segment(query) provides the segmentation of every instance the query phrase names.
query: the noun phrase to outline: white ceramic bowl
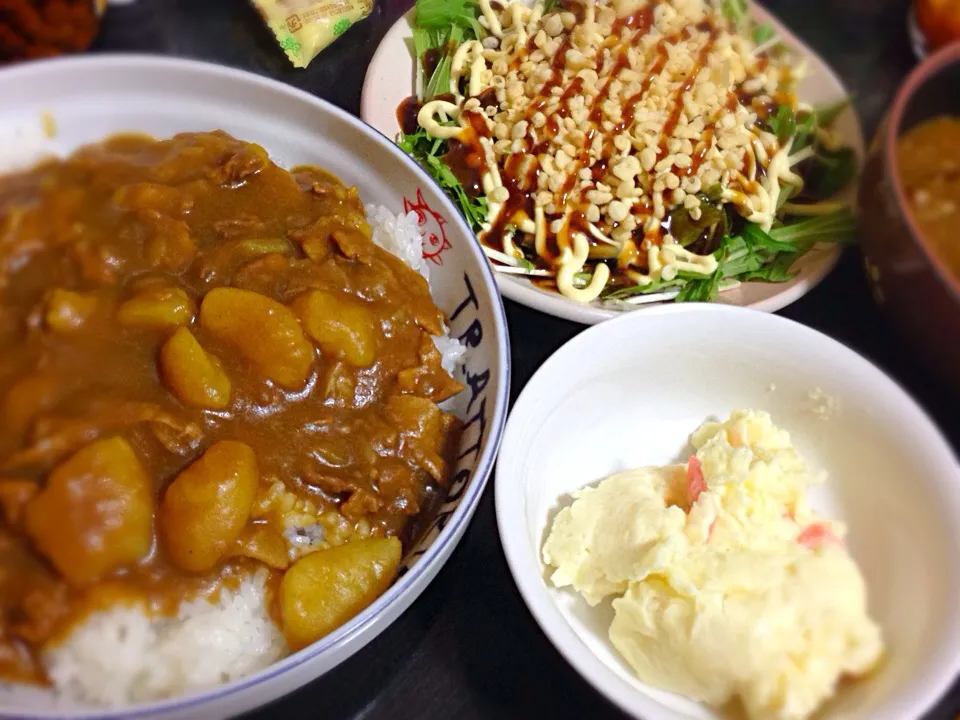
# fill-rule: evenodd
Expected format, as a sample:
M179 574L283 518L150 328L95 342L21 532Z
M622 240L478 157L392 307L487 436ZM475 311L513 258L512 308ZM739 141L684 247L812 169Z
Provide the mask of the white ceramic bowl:
M415 9L411 9L395 23L385 35L375 53L366 72L361 99L361 118L389 138L397 138L400 129L395 110L403 100L415 93L415 65L411 47ZM785 283L749 282L721 293L719 302L773 312L791 304L815 288L834 267L839 257L839 248L834 245L823 245L815 248L796 263L797 276ZM496 278L505 297L542 312L579 323L592 324L629 312L646 309L651 305L640 305L628 310L617 309L595 302L582 304L535 286L529 279L499 273ZM794 48L809 68L810 74L799 84L798 95L802 101L815 105L829 105L849 95L842 82L822 58L769 12L758 4L751 2L751 13L760 23L769 23L790 47ZM848 108L837 118L836 129L845 142L854 148L861 163L864 155L864 139L858 119L852 108ZM855 194L856 183L852 183L843 196L852 202Z
M830 479L810 498L815 509L849 524L848 546L868 582L870 610L882 627L889 656L876 675L845 687L822 715L823 720L903 720L918 718L947 688L960 667L960 470L946 441L914 401L878 369L835 340L781 317L733 307L676 305L628 315L589 329L566 344L539 369L513 408L498 461L496 499L498 525L511 571L528 606L553 644L594 687L636 718L663 720L718 717L703 705L642 685L619 658L606 635L613 615L608 603L591 609L573 590L557 590L548 581L539 555L548 521L561 496L626 468L675 462L684 457L689 434L710 416L725 419L732 410L750 408L770 411L776 424L788 430L811 467L828 471Z
M56 717L110 717L217 718L244 712L294 690L334 667L375 637L413 602L442 566L461 537L477 505L494 460L507 410L510 366L505 317L491 269L457 211L420 168L388 140L348 114L304 92L255 75L200 62L126 55L85 57L28 64L0 72L0 157L21 163L42 153L62 154L120 131L140 131L162 138L181 131L225 130L239 138L259 143L282 165L317 164L359 187L363 202L380 204L399 212L410 206L417 208L426 231L437 239L424 249L432 257L431 276L436 302L449 315L452 335L462 337L470 347L463 380L470 380L460 412L467 425L458 462L445 504L423 541L404 562L404 574L380 599L344 626L318 642L248 678L207 692L109 713L56 708ZM52 712L41 706L5 705L0 697L0 717L48 717ZM43 133L46 117L52 118L57 130L52 138ZM437 221L438 214L448 219L442 226Z

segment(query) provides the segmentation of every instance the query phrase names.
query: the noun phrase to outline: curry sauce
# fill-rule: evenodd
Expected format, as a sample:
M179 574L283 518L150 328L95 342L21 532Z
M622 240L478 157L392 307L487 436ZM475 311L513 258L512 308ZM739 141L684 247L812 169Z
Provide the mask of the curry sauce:
M314 640L383 592L400 559L397 540L424 511L428 498L446 485L459 422L437 406L462 388L444 369L431 336L444 333L444 319L422 277L373 242L358 192L317 167L284 170L271 162L262 148L216 132L179 135L163 142L142 136L117 136L26 172L0 177L0 580L0 678L45 682L39 658L44 646L91 610L117 601L142 602L153 612L173 613L181 600L212 592L224 581L260 567L272 572L276 613L292 647ZM353 604L336 618L291 617L284 599L309 591L289 568L346 543L357 548L334 562L369 562L377 567L376 582L340 591L354 592Z

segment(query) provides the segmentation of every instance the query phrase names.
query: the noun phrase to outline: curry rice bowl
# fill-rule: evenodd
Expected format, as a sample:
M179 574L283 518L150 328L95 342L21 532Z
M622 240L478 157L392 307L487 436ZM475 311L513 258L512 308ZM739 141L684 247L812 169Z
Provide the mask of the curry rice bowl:
M0 703L28 703L64 708L77 705L115 707L157 700L210 689L261 670L290 653L282 632L270 617L266 582L268 574L263 568L230 584L222 584L213 594L182 600L174 617L151 616L142 605L122 602L89 615L54 646L47 649L41 658L54 687L50 689L0 682ZM367 206L373 241L421 274L429 282L429 268L422 256L422 237L415 212L395 214L383 206ZM299 555L320 542L328 528L314 524L290 526L285 536L292 552ZM452 375L462 364L467 349L447 332L433 339L442 356L442 367Z

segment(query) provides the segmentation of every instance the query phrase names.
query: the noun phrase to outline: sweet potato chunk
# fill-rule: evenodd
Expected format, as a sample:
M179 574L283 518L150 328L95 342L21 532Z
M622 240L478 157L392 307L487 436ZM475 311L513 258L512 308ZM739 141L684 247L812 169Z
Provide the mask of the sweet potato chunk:
M214 355L207 353L188 329L181 326L162 346L159 358L160 374L165 385L185 404L208 409L223 409L229 405L231 393L231 383L218 359Z
M311 374L315 350L304 335L296 316L290 309L275 300L257 293L228 287L220 287L212 290L206 295L201 305L200 324L213 335L234 347L249 360L269 379L281 387L290 390L300 390Z
M396 537L357 540L331 549L317 551L298 560L285 574L281 583L278 598L283 631L291 649L296 650L315 642L352 618L369 605L389 587L401 559L401 543Z
M117 312L117 318L122 325L133 327L154 328L169 328L187 325L192 321L195 311L191 300L182 288L161 286L145 289L121 305Z
M259 480L259 472L254 451L246 444L234 441L221 441L213 445L196 461L180 473L168 487L161 503L159 515L159 528L164 545L172 562L179 568L188 572L203 572L211 569L227 554L246 526Z
M50 295L47 305L45 320L47 327L51 330L58 333L69 333L79 330L97 310L98 300L94 294L88 293L81 293L56 288Z
M306 332L318 345L322 351L343 360L356 367L369 367L375 361L376 345L379 330L375 316L364 302L350 296L319 290L304 292L293 301L292 308L297 313Z
M83 586L97 581L115 569L133 564L149 553L152 544L153 502L150 480L129 443L119 436L95 441L81 449L53 470L44 489L27 502L24 518L25 529L37 548L53 563L68 582L75 586Z

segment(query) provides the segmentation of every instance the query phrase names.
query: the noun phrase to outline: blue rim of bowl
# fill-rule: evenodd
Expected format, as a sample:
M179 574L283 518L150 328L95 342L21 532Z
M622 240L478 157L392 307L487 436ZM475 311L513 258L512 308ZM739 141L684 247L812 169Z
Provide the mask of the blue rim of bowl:
M553 600L545 612L564 624L559 631L548 626L543 619L544 613L537 607L538 599L532 587L535 583L529 572L531 559L520 547L520 542L504 543L502 530L510 521L501 510L501 497L506 498L508 487L503 464L497 464L494 502L497 527L510 574L526 608L544 635L563 660L594 690L626 714L640 720L639 710L630 700L638 691L607 667L601 671L595 671L582 658L593 653L569 625ZM640 322L652 315L693 314L708 314L755 315L769 322L792 326L803 335L818 336L861 365L864 369L875 373L888 382L892 392L913 406L960 473L960 457L930 414L899 381L869 359L830 335L807 325L775 313L768 313L751 308L719 303L679 303L653 306L645 313L628 313L588 328L565 342L535 372L513 404L513 411L522 410L522 406L533 401L530 388L548 365L563 362L564 351L576 344L589 344L594 336L602 332L610 332L622 325L625 333L629 324ZM944 667L931 683L925 678L927 694L915 704L923 705L922 712L931 711L950 688L960 670L960 654L955 653L949 667ZM514 411L504 433L509 452L511 444L510 438L518 415ZM960 638L960 621L954 619L948 629L954 638ZM533 566L542 568L539 558L542 539L533 549ZM601 677L611 672L616 682L613 691L601 681ZM538 579L549 595L551 589L544 577ZM582 652L574 653L571 648L575 645ZM576 642L566 644L562 637ZM655 717L646 713L643 717Z
M403 595L410 592L440 554L468 525L490 476L503 435L509 403L511 379L511 357L505 308L492 269L476 243L469 246L492 299L492 313L501 332L496 333L497 353L502 369L491 430L486 447L478 460L469 484L449 523L414 565L372 604L355 617L329 635L249 676L213 689L155 702L120 707L113 710L69 711L65 714L56 706L26 715L3 715L10 720L36 720L40 718L69 718L73 720L115 720L119 718L142 718L162 713L181 712L251 688L303 664L328 651L349 646L374 623L379 615ZM146 54L104 53L99 55L66 57L28 62L0 71L0 79L16 75L46 74L62 66L88 66L91 70L121 64L127 69L139 65L160 69L185 70L229 81L238 81L285 93L314 105L322 112L330 113L362 134L372 135L385 151L397 158L422 181L436 188L449 217L458 225L466 238L474 238L460 213L443 191L416 162L379 131L330 102L287 84L246 71L203 61ZM418 590L403 612L417 599L425 586ZM345 660L360 648L349 652Z

